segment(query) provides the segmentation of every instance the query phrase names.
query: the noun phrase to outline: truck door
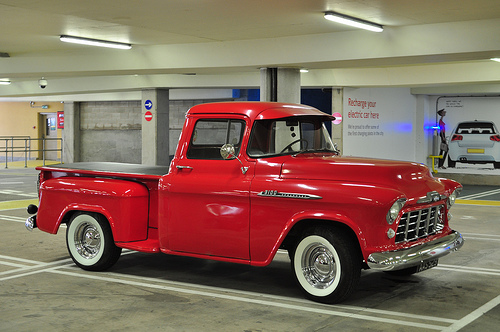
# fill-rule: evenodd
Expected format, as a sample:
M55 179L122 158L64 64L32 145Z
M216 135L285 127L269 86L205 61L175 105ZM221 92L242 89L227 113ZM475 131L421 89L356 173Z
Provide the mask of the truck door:
M168 243L168 249L173 251L204 255L249 260L249 194L251 177L250 172L243 174L240 163L237 159L225 160L220 156L220 148L228 142L236 147L236 154L240 153L247 122L242 117L229 119L225 118L200 119L195 122L187 151L177 162L168 177L168 187L164 200L167 212L163 222L160 226L160 235L162 244ZM248 164L246 160L240 158L242 162Z

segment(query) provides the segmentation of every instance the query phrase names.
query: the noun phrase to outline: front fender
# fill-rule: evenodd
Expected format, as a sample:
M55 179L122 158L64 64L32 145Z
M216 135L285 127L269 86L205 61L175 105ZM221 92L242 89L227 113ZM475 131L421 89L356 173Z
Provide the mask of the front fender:
M102 179L77 177L63 177L44 181L40 187L40 201L37 219L37 225L40 230L53 234L57 233L60 224L67 221L67 216L76 211L96 212L105 216L109 222L116 242L138 241L147 239L149 199L149 192L145 186L136 182L113 179Z
M361 228L353 221L345 215L331 211L299 211L290 218L277 239L267 257L261 261L252 259L252 265L257 266L265 266L271 263L280 247L294 227L306 228L311 224L315 222L323 222L327 224L329 223L333 226L337 224L342 224L351 230L358 240L358 245L362 248L366 247L366 238ZM255 247L254 248L254 258L259 256ZM261 257L263 257L264 251Z

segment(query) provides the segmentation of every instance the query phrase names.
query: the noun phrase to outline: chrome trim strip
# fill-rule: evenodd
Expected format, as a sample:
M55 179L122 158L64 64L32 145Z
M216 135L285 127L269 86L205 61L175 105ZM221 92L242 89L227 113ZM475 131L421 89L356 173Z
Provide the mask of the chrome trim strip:
M368 257L367 264L371 269L391 271L392 270L398 270L420 265L424 260L439 258L457 250L463 245L464 240L461 234L455 231L452 232L452 233L446 236L420 245L416 245L412 247L405 249L393 251L372 253Z
M295 193L291 193L279 192L276 190L265 190L257 194L258 196L265 197L289 198L302 199L322 199L322 197L320 196L309 194Z

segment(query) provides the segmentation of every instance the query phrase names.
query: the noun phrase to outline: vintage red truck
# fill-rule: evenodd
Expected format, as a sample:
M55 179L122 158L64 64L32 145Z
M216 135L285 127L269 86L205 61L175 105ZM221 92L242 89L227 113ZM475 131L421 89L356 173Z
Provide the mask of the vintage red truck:
M314 108L302 105L264 102L227 102L196 105L188 111L176 152L169 167L111 163L78 163L39 167L39 206L30 206L28 210L33 215L27 219L26 226L55 234L62 224L67 224L66 238L69 254L77 265L86 270L104 270L116 263L123 248L143 252L172 254L261 266L269 265L280 248L288 251L295 277L308 298L321 302L332 303L344 300L355 290L362 268L412 274L435 266L439 258L460 248L463 243L462 235L449 227L449 211L461 189L461 185L453 180L433 177L427 166L417 163L340 156L325 126L335 118Z

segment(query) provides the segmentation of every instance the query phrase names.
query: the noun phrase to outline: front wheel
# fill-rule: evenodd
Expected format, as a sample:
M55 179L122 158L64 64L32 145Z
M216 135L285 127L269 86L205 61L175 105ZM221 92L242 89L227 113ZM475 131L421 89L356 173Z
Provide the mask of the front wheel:
M84 270L99 271L105 270L115 264L119 258L121 253L121 249L115 245L111 229L107 221L102 215L91 213L78 213L72 217L67 227L66 238L67 247L70 255L75 264Z
M329 303L335 303L340 302L348 297L355 289L359 280L361 268L361 260L357 246L353 241L351 237L344 232L340 230L325 228L315 228L306 233L298 242L292 256L292 266L296 279L308 298L318 302Z

